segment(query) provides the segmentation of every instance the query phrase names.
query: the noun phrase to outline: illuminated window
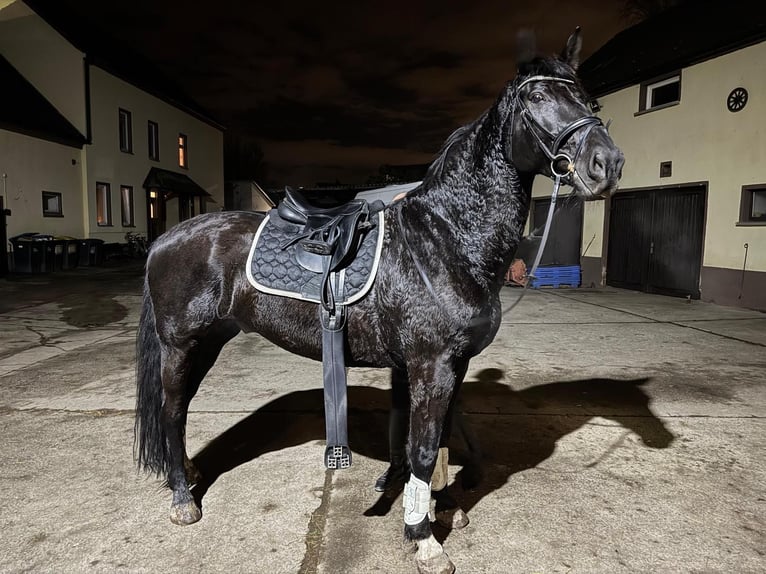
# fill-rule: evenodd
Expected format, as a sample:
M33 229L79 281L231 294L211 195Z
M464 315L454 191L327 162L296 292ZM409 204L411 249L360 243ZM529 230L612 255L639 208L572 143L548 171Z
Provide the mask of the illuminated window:
M148 121L147 134L148 132L148 155L150 159L157 161L160 159L159 150L159 131L158 124L152 121Z
M120 108L119 111L119 143L121 152L132 153L132 116L131 112Z
M680 73L673 74L641 84L640 90L639 113L662 108L680 103L681 77Z
M188 168L188 146L187 137L184 133L179 133L178 140L178 158L179 166L184 168Z
M106 183L96 183L96 204L97 226L112 226L111 207L111 203L110 184Z
M766 184L760 184L756 185L750 185L742 187L740 206L740 214L739 223L750 223L760 225L766 225Z
M63 217L62 198L62 193L56 192L42 191L42 197L43 217Z
M135 225L134 220L134 210L133 187L129 186L121 186L120 191L122 222L122 227L132 227Z

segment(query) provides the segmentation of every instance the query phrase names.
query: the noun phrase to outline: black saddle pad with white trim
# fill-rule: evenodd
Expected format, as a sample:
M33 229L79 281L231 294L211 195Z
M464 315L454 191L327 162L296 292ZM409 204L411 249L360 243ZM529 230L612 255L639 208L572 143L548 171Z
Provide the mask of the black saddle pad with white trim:
M298 263L297 251L302 248L299 242L283 247L292 238L303 230L302 226L282 220L275 209L269 212L257 231L247 261L246 272L249 282L260 292L319 303L321 299L321 286L322 274L307 269ZM351 304L365 296L374 282L381 254L384 235L385 214L381 211L371 216L373 226L363 232L358 249L353 259L344 267L333 273L332 280L342 282L341 297L336 297L335 302L342 305Z

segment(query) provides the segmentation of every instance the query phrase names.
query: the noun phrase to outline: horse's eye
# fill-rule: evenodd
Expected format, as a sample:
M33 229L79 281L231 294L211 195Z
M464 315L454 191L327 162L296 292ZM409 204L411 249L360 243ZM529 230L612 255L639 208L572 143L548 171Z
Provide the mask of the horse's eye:
M537 92L532 92L529 96L529 100L533 103L537 103L541 102L544 98L543 94L540 92L535 91Z

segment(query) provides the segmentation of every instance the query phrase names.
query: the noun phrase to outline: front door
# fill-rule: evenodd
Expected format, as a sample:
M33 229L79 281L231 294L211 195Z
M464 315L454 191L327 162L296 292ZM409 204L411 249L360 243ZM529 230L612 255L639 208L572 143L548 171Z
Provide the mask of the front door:
M615 194L611 200L607 265L607 285L675 296L690 296L696 299L700 296L699 285L702 256L706 194L704 186L690 186L681 188L648 190Z
M149 188L147 191L147 208L148 230L148 241L150 244L166 231L166 214L165 203L162 191L156 188Z
M583 202L577 198L559 197L557 201L557 206L552 219L549 234L540 264L542 266L575 266L580 265L580 252L583 221ZM550 198L534 199L532 217L533 235L542 237L551 202Z

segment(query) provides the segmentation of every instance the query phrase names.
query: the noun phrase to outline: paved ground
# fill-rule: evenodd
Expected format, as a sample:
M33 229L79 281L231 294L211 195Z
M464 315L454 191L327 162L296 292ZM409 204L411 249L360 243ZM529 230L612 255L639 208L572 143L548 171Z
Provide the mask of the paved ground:
M414 573L413 559L401 542L401 498L379 497L370 486L386 462L387 371L359 369L350 371L350 432L356 460L351 470L333 473L322 469L323 433L320 365L291 355L253 335L237 337L226 349L193 402L188 429L188 446L214 479L203 495L203 520L190 527L173 526L167 518L170 496L155 480L138 475L132 461L134 335L139 309L140 266L89 269L0 281L0 572L323 573ZM766 314L617 290L548 290L530 293L505 321L494 344L473 361L462 396L463 424L482 449L483 480L472 490L462 490L462 475L451 487L472 520L463 531L436 531L460 573L765 572L766 386ZM453 478L465 460L466 442L456 439L450 468ZM509 304L520 292L510 287L503 295Z

